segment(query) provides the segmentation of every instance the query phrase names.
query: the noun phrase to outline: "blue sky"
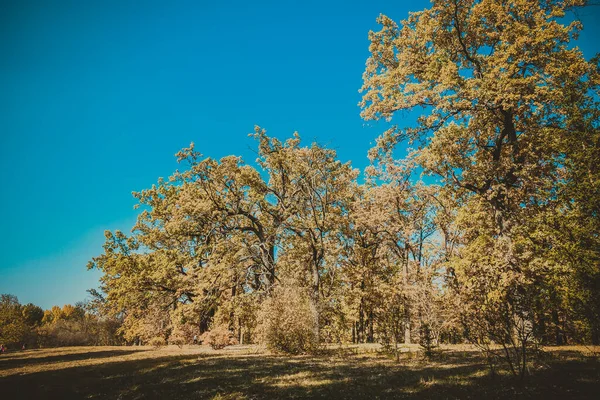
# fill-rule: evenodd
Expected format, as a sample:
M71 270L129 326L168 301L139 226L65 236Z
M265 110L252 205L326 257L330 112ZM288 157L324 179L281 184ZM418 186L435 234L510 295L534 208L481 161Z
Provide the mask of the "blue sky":
M88 288L97 286L98 272L85 270L86 261L101 252L104 228L129 230L136 218L131 192L149 187L160 176L167 177L178 167L173 154L193 141L205 155L217 158L234 153L252 161L254 144L247 136L258 123L274 136L285 137L297 130L306 141L316 140L337 150L341 159L361 168L367 165L366 152L383 128L377 124L365 125L359 115L361 77L368 54L368 30L378 28L374 20L381 12L397 20L428 6L429 1L230 1L226 2L76 1L8 1L0 3L0 177L2 184L0 207L3 212L0 234L0 293L15 293L23 303L32 302L44 307L84 300ZM588 57L598 51L600 6L579 13L587 27L578 44Z

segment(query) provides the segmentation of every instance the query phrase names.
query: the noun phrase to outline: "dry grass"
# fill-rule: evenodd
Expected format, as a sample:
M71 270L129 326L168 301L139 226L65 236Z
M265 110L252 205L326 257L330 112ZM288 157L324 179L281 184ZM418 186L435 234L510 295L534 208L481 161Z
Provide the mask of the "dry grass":
M301 356L293 357L271 354L256 346L233 346L218 351L202 346L153 348L149 347L89 347L31 350L0 355L0 399L139 399L144 398L177 399L193 398L224 399L287 398L487 398L596 398L600 389L600 364L597 356L599 348L573 347L548 348L546 361L532 370L532 374L523 385L506 375L491 377L479 353L471 346L446 346L436 359L427 360L418 355L416 346L407 346L398 363L382 354L377 345L330 346L319 357Z

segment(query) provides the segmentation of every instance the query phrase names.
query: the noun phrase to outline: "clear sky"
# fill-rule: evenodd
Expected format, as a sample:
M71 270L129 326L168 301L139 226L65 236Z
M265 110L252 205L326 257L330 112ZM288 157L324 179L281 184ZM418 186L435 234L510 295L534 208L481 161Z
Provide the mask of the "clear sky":
M368 54L368 30L377 28L375 19L381 12L397 20L429 5L428 1L191 1L43 1L5 0L0 3L0 203L0 293L16 294L22 303L33 302L45 308L85 299L87 288L97 287L98 271L86 271L87 260L102 252L104 229L129 230L135 221L131 191L147 188L161 176L166 177L178 167L173 154L193 141L205 155L218 158L232 153L253 161L253 140L247 137L257 123L268 130L269 134L284 138L297 130L308 143L314 139L337 150L340 158L360 168L367 165L366 153L383 126L376 124L365 125L359 115L361 77ZM588 58L598 50L600 7L592 7L579 13L586 27L579 44Z

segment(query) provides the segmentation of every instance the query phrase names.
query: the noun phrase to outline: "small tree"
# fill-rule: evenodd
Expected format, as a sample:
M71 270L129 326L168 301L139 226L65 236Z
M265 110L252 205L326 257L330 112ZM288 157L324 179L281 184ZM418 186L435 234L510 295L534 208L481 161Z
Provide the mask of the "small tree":
M319 344L317 334L314 329L314 315L311 300L305 289L292 285L276 287L272 296L264 302L259 315L259 333L261 341L270 349L274 351L293 354L310 353L318 350Z
M423 348L424 352L427 357L431 357L435 348L437 347L437 339L434 335L428 323L422 323L420 331L420 338L419 345Z
M398 361L400 354L398 344L403 340L407 321L405 308L406 304L405 297L402 293L392 290L389 296L383 303L377 314L378 318L378 332L380 341L386 351L393 353Z

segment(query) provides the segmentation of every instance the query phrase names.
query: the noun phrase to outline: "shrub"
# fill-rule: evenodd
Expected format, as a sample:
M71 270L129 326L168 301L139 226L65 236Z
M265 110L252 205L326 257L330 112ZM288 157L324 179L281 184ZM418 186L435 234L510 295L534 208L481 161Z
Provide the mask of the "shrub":
M198 325L194 324L185 323L183 324L172 324L174 325L168 340L169 344L174 344L182 348L186 344L190 344L194 342L194 336L196 339L199 334L199 329Z
M204 343L210 345L213 349L218 350L230 345L238 344L236 340L231 332L226 325L222 324L223 325L218 325L205 334Z
M315 332L313 314L311 310L308 294L300 288L288 286L284 286L276 289L271 297L264 302L259 315L259 331L260 341L273 351L295 354L308 353L316 351L319 345L317 332Z
M154 347L159 347L164 346L167 344L165 339L161 337L152 337L148 342L148 344Z

